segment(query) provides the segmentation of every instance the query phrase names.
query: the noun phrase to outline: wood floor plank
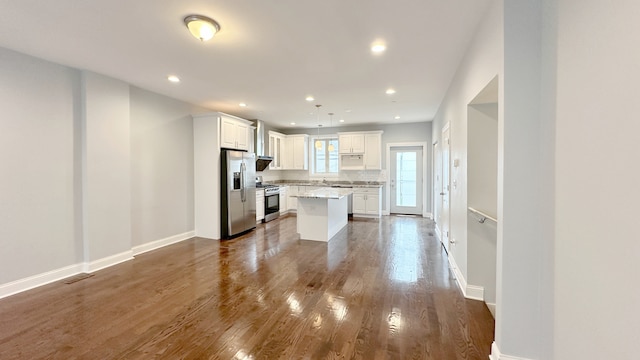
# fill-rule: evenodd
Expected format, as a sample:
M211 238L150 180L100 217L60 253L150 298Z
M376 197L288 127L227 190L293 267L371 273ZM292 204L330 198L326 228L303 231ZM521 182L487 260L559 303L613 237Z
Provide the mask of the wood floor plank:
M287 216L258 226L256 230L233 240L219 241L196 238L137 256L134 260L111 267L69 284L60 281L0 300L0 359L435 359L487 359L494 332L493 320L484 303L463 298L448 267L446 255L433 233L433 222L424 218L387 216L380 219L354 219L328 243L298 240L295 216Z

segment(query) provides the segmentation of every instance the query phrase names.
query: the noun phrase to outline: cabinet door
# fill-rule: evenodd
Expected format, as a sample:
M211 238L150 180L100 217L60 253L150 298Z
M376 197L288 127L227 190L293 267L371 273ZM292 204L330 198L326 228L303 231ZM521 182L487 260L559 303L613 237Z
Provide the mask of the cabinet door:
M377 170L381 169L381 134L365 134L365 144L364 163L365 169L372 169Z
M279 169L283 169L283 150L285 149L284 138L280 137L276 137L276 139L277 157L276 155L277 163L276 168Z
M222 117L221 128L221 148L227 148L236 149L236 123L234 120Z
M280 187L279 199L280 213L285 213L288 211L287 202L287 187Z
M297 210L297 197L293 197L293 195L297 195L298 193L298 187L296 186L289 186L287 200L287 206L288 210Z
M249 125L242 123L236 123L235 136L236 134L236 148L242 150L249 150Z
M282 140L283 147L282 156L282 169L294 169L294 157L293 138L287 137Z
M352 207L353 213L364 214L366 214L366 194L358 193L353 193L353 202Z
M352 143L352 139L351 135L339 135L339 153L342 154L347 154L351 153Z
M292 169L304 170L308 170L307 147L307 138L304 136L297 136L292 138L291 150L292 154Z
M351 137L351 152L354 153L364 153L365 151L365 147L364 134L353 134Z
M367 194L366 197L366 214L379 216L381 211L380 206L380 196L378 195Z

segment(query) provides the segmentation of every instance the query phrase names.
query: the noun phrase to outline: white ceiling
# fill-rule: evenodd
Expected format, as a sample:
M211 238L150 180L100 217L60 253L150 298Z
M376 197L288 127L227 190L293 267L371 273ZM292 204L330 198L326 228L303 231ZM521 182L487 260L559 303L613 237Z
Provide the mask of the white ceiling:
M346 120L343 125L429 121L433 118L480 20L491 0L324 0L320 1L298 0L59 0L0 0L0 46L73 67L92 71L120 79L136 86L212 109L251 119L257 118L283 129L294 127L315 127L318 123L314 105L322 104L320 122L325 126L329 125L328 112L334 112L333 125L340 119ZM182 20L189 14L200 14L216 19L223 29L210 41L202 43L191 36ZM370 47L376 39L387 43L387 52L378 56L371 54ZM172 73L183 80L178 84L169 83L166 79ZM395 95L386 95L385 91L389 86L397 90ZM305 101L307 94L317 99L312 103ZM238 107L241 102L249 104L246 108Z

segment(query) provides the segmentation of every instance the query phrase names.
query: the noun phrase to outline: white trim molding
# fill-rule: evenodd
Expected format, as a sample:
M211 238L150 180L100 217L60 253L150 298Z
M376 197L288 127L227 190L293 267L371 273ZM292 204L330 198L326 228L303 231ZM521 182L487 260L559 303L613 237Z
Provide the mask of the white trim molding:
M484 287L480 286L471 285L467 284L465 292L465 297L469 299L484 301Z
M84 262L82 268L83 272L90 273L121 263L127 261L134 259L132 249L124 252L110 256L90 262Z
M154 250L183 241L187 240L191 238L195 237L195 231L191 231L175 235L161 239L153 241L140 245L133 247L132 251L134 256Z
M495 341L492 343L491 350L492 350L490 356L489 354L489 359L492 360L533 360L531 359L530 359L519 357L502 354L499 349Z
M424 214L423 212L423 217L433 220L433 214L430 212L425 212Z
M453 270L455 278L459 288L463 294L463 295L466 299L467 296L466 292L467 286L467 282L456 263L455 259L451 253L449 253L447 257L451 268Z
M39 274L0 285L0 299L41 286L78 274L82 271L82 264L76 264Z
M494 303L484 303L486 304L494 319L495 319L496 313L496 304Z

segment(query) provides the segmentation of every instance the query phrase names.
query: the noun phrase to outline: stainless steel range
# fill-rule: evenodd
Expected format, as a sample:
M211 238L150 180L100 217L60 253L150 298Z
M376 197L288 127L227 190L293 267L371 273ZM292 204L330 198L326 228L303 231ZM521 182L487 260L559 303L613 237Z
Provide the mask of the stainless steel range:
M264 188L265 198L265 216L262 222L267 222L275 219L279 217L280 213L279 194L279 186L270 184L265 184L261 182L256 183L256 188Z

